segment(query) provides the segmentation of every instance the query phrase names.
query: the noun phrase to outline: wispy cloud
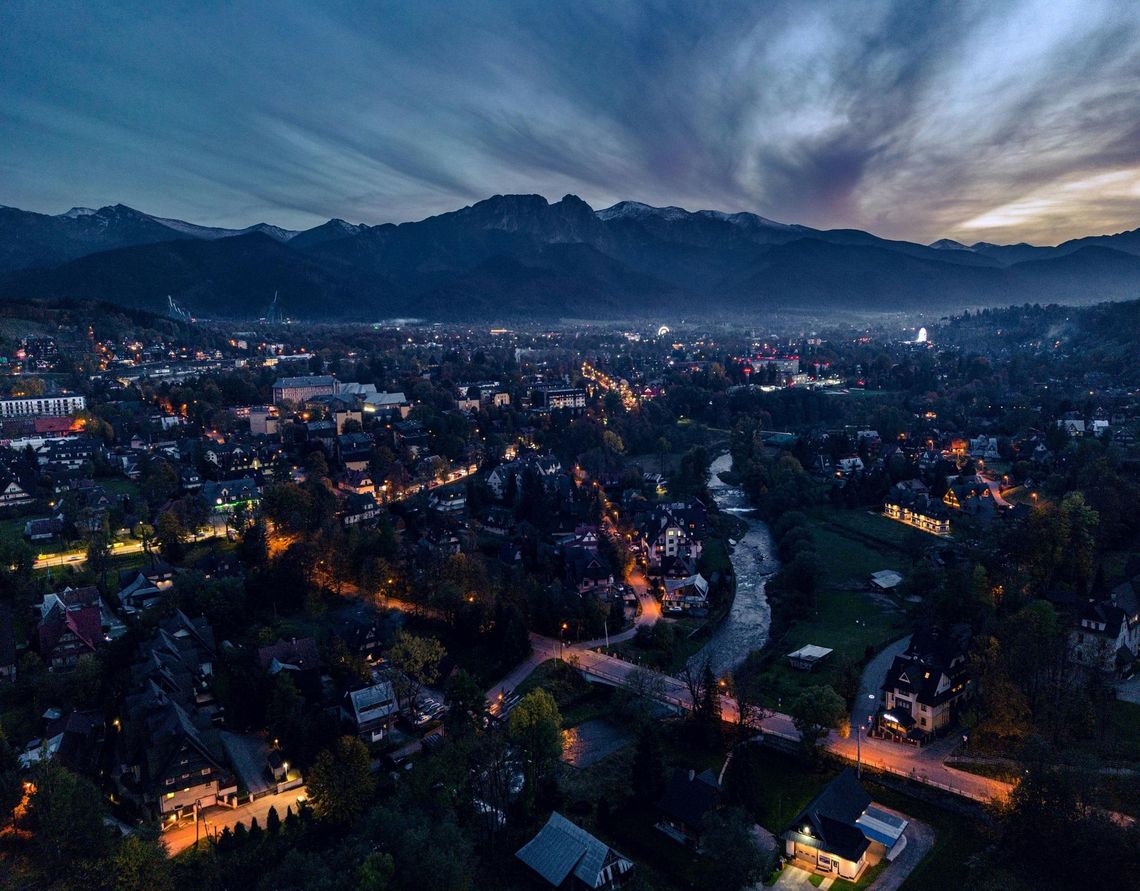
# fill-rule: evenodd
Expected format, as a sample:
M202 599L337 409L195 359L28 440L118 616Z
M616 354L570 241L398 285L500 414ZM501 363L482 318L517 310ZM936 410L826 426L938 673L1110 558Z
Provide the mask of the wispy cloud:
M233 226L261 219L303 227L333 216L373 222L419 218L499 192L577 193L597 207L622 199L737 210L823 227L858 226L895 237L1049 241L1140 225L1140 90L1140 9L1133 3L1021 0L1007 3L875 2L578 2L184 4L159 11L143 2L84 4L9 1L0 12L0 165L5 174L0 202L58 213L69 205L122 201L162 214Z

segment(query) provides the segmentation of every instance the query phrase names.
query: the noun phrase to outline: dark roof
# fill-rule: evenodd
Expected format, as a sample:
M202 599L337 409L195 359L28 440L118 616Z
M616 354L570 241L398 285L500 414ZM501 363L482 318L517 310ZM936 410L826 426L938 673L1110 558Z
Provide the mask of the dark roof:
M870 844L862 832L855 824L872 800L861 785L853 769L847 767L821 791L796 818L789 831L811 836L817 841L820 848L848 860L857 861ZM811 830L804 834L804 828Z
M297 670L307 671L319 669L319 654L316 642L312 637L287 641L279 640L274 644L258 648L258 660L263 670L269 670L275 659L280 665L295 666Z
M663 815L697 831L702 831L705 815L716 808L719 802L720 790L716 776L710 769L698 774L682 769L676 769L658 806Z

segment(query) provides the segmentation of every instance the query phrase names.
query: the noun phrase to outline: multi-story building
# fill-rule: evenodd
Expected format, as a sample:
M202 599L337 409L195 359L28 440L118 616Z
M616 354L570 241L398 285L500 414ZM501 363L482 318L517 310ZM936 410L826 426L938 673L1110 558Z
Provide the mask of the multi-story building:
M85 397L80 395L43 395L45 396L15 398L0 400L0 418L32 417L37 416L66 416L84 410L86 406Z
M312 376L286 377L278 379L273 385L272 391L274 404L276 405L286 401L299 404L319 396L332 396L337 394L339 389L337 379L330 375L316 375Z
M531 393L531 403L533 408L549 411L583 411L586 403L586 393L584 389L554 384L543 384L535 387Z
M974 688L967 665L969 629L955 627L947 631L920 629L913 634L906 651L894 659L883 686L883 706L876 718L875 735L921 744L942 733L956 722L960 708L972 696Z

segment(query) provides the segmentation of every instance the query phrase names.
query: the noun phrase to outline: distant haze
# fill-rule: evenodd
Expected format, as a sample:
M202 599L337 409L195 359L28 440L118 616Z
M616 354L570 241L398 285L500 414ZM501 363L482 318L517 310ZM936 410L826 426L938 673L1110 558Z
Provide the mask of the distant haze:
M963 241L1056 243L1070 237L1136 228L1140 216L1140 3L1061 0L1034 2L713 2L311 3L85 3L6 0L0 17L0 203L51 213L118 202L215 226L242 227L264 220L298 230L334 217L369 223L417 219L498 193L578 194L596 208L621 199L754 213L819 228L853 227L922 243L946 236Z

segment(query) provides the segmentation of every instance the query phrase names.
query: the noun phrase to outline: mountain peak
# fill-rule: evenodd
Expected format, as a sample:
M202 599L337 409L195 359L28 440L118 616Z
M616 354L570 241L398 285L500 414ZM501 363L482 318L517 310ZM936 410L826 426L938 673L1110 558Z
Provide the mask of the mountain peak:
M643 219L652 217L670 221L678 220L690 216L689 212L682 208L674 206L657 207L634 201L622 201L610 207L597 211L596 216L603 221L607 221L615 219Z
M79 207L77 206L58 216L70 219L77 219L81 217L96 215L97 211L95 209L88 207Z
M947 238L944 238L930 243L929 247L939 250L971 250L973 249L955 240Z

